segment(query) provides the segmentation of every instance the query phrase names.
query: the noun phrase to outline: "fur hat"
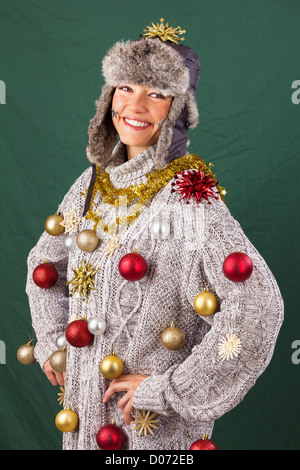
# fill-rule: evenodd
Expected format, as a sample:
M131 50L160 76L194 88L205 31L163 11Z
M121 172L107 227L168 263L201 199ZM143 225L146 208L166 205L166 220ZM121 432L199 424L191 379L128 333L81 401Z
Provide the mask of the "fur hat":
M104 167L108 164L117 141L117 133L112 121L111 111L113 94L117 86L121 83L132 83L152 87L173 97L172 102L167 118L162 125L155 153L155 168L161 169L170 161L185 154L188 141L188 128L195 128L199 121L199 115L195 98L195 94L200 76L200 62L194 51L189 47L175 44L170 41L164 42L159 37L149 39L143 38L138 40L117 42L108 52L102 63L102 70L105 81L100 97L96 102L96 114L90 122L88 129L88 136L87 157L90 162Z

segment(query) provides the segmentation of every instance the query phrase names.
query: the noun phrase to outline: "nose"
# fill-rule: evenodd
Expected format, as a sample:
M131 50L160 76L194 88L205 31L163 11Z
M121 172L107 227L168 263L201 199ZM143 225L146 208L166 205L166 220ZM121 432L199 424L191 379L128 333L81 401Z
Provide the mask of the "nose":
M139 91L134 93L133 93L130 98L129 108L132 112L137 114L139 113L143 113L147 112L147 102L146 97L144 93Z

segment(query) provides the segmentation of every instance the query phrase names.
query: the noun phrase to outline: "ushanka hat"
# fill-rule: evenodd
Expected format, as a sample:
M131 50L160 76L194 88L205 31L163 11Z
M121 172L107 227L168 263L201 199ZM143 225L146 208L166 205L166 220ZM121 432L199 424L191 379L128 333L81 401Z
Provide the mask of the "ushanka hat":
M112 98L117 85L130 83L153 88L173 97L172 102L167 118L162 124L155 152L155 168L160 169L172 160L186 154L188 139L188 129L196 127L199 121L199 115L195 95L200 76L200 64L199 59L195 52L189 47L179 44L179 35L185 32L180 27L172 28L163 24L163 18L160 24L150 26L139 40L119 41L109 50L102 63L102 70L105 81L100 97L96 102L96 114L90 121L88 132L87 158L93 164L105 167L110 159L118 137L112 121Z

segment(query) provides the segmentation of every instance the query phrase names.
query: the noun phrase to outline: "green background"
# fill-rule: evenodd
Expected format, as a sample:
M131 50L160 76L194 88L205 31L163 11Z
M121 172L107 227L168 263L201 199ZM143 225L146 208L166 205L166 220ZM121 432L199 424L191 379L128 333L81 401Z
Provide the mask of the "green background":
M23 366L16 359L17 348L34 336L25 288L27 255L42 233L45 218L56 211L63 196L77 177L89 166L85 153L89 120L95 115L94 101L98 98L103 82L101 75L101 59L111 45L119 39L137 39L146 26L164 17L173 27L178 25L187 30L185 44L191 46L199 54L202 70L197 96L200 113L200 125L190 133L190 150L213 164L219 183L227 189L226 202L231 212L268 264L278 283L285 302L285 322L281 330L271 364L240 405L217 421L212 438L221 450L299 449L299 384L300 365L292 362L292 343L300 338L299 310L296 299L299 282L299 150L300 82L296 83L299 90L292 88L293 81L300 80L300 0L175 0L169 1L153 0L149 2L114 0L0 0L0 79L6 84L6 104L0 104L1 200L1 283L1 307L0 338L6 345L6 364L0 364L0 449L60 449L62 436L55 426L54 419L61 407L57 402L58 387L53 387L37 365Z

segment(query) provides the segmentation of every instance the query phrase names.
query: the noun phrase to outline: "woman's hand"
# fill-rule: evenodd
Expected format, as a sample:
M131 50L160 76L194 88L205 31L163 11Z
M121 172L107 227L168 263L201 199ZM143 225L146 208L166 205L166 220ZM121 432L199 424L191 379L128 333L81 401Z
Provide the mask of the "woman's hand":
M106 403L108 402L114 393L119 392L126 391L127 393L119 400L118 404L123 414L126 426L127 425L128 427L133 420L131 413L133 410L133 397L138 385L145 379L149 377L145 375L126 375L126 374L112 381L104 396L103 402Z
M48 378L52 385L59 385L63 386L65 382L65 377L66 373L64 372L62 373L54 371L51 367L50 363L50 359L48 359L45 363L43 369L47 377Z

